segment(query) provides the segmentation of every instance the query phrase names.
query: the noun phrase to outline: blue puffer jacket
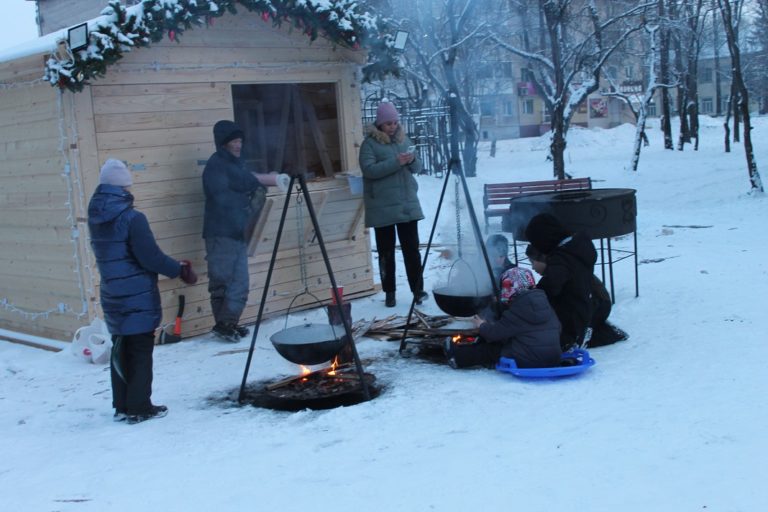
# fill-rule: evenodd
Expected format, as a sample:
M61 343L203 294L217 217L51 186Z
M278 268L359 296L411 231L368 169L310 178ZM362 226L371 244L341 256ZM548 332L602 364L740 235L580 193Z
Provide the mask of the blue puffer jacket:
M102 308L109 331L112 335L128 335L152 332L159 326L162 316L160 295L157 283L159 273L174 279L180 275L180 263L164 254L156 242L145 215L133 208L133 196L122 187L110 185L99 185L90 201L88 209L88 223L92 247L101 277L100 295Z
M241 131L232 121L221 121L214 127L214 137L217 150L208 160L202 175L205 203L203 238L224 237L239 240L245 240L245 230L249 219L254 213L251 208L251 200L257 191L265 192L265 188L251 172L247 171L241 158L237 158L224 147L222 142L235 132Z

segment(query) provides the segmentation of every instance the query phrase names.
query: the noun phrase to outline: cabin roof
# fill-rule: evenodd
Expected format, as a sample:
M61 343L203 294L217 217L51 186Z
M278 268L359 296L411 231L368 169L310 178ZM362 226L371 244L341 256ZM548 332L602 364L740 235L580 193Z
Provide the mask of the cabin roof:
M312 40L321 35L334 43L357 49L369 43L386 53L392 48L392 38L385 29L386 21L362 9L355 0L198 0L192 4L178 0L144 0L128 8L114 1L102 11L102 15L86 21L88 28L88 45L83 49L69 53L66 44L69 27L54 32L0 52L0 63L37 55L47 55L44 78L55 86L77 91L90 79L104 75L108 67L134 48L146 47L166 37L173 40L181 37L184 31L208 24L213 18L237 13L238 8L257 13L267 22L280 27L284 22L301 31Z

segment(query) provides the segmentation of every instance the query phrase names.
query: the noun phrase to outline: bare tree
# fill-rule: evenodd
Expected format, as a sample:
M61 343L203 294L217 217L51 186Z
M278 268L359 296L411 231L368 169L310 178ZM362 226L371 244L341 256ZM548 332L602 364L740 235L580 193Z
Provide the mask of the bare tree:
M571 119L577 108L592 93L598 90L601 68L612 53L622 46L629 36L643 26L639 15L657 1L642 3L620 1L602 2L599 9L595 0L537 0L538 10L534 13L528 0L510 0L510 7L520 16L522 23L519 35L494 33L489 36L499 47L525 59L532 70L535 83L551 116L551 132L550 153L553 163L553 175L559 179L565 178L565 158L566 138ZM615 14L610 14L620 5L627 8Z
M744 127L744 146L750 184L752 192L764 192L764 190L755 159L751 137L752 126L750 121L749 102L749 94L743 78L741 59L741 53L735 28L738 23L738 18L734 18L734 4L738 3L738 0L717 0L724 26L727 44L731 59L732 73L732 82L738 95L738 104Z
M668 5L668 12L672 26L676 27L673 33L674 57L676 71L679 77L677 92L677 109L679 114L680 130L677 149L683 150L685 144L694 141L694 149L698 149L698 80L697 71L703 22L707 12L703 10L703 0L669 0Z
M674 149L672 137L671 118L671 101L669 93L669 89L665 87L661 89L660 109L661 113L661 127L663 135L664 148L670 150ZM662 26L661 30L660 39L659 71L661 83L670 83L670 29L666 26ZM664 20L667 16L667 0L658 0L658 20Z
M652 24L645 24L645 30L647 39L646 62L647 73L644 86L641 91L633 93L622 92L622 88L614 82L614 78L608 77L608 81L611 85L611 89L602 95L609 97L615 97L623 101L632 112L636 120L636 132L633 151L629 170L636 171L638 166L642 145L649 145L645 129L648 113L648 108L652 101L656 92L660 88L669 88L675 85L659 83L657 68L660 60L659 40L660 24Z
M415 93L424 98L431 95L439 98L457 112L458 134L460 140L461 154L466 176L476 176L477 147L479 135L473 114L477 91L477 65L486 49L481 32L485 31L487 20L493 17L493 0L392 0L393 12L409 12L409 17L400 24L409 31L413 44L409 43L404 56L405 63L404 72L409 84L409 93Z

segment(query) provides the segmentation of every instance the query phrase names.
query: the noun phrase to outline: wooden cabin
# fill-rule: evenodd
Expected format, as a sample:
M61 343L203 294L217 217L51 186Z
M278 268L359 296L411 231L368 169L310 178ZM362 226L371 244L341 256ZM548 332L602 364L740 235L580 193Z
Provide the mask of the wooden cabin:
M203 197L201 175L207 158L215 151L211 127L220 119L233 119L245 129L244 154L254 171L308 172L308 185L337 283L343 286L346 299L375 293L369 235L362 222L362 197L351 193L347 175L358 175L357 152L363 137L358 83L365 52L333 43L322 36L312 41L300 30L274 26L264 17L241 8L236 16L226 13L207 26L186 29L181 37L166 37L148 47L135 48L76 93L43 80L45 63L52 55L65 60L66 27L81 22L72 15L98 17L107 0L47 0L39 4L44 37L0 54L0 295L0 330L69 342L76 329L102 316L99 301L99 276L90 246L87 225L87 204L98 183L99 167L108 158L122 159L133 169L135 206L146 214L160 247L174 258L191 260L200 278L195 286L186 286L178 279L160 279L165 324L174 321L180 294L186 299L182 336L198 335L212 329L202 233ZM305 203L296 203L294 193L291 197L264 315L282 314L302 291L291 311L315 306L330 299L330 282ZM271 187L266 206L249 247L251 292L242 323L255 322L286 196Z

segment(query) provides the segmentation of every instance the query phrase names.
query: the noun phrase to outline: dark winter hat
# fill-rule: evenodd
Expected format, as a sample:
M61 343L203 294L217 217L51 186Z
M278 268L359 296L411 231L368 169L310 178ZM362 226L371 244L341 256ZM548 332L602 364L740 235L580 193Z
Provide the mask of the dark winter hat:
M529 222L525 230L525 237L535 249L546 255L553 251L563 239L571 235L571 234L556 217L547 213L542 213L533 217Z
M377 109L377 112L375 125L378 126L388 122L399 121L399 115L394 105L391 102L385 101L380 103Z
M132 184L132 177L124 162L111 158L106 160L100 171L99 184L111 185L123 187L130 187Z
M508 240L504 235L494 234L489 237L486 241L486 249L490 257L507 257L509 252L509 244Z
M535 287L535 281L532 273L530 270L517 267L512 267L504 272L501 277L501 301L506 302L526 291Z
M241 128L233 122L228 120L221 120L216 123L213 128L214 139L217 147L221 147L236 139L244 139L244 134Z
M544 262L546 259L545 255L543 254L532 245L528 244L525 251L526 255L530 261L537 261Z

